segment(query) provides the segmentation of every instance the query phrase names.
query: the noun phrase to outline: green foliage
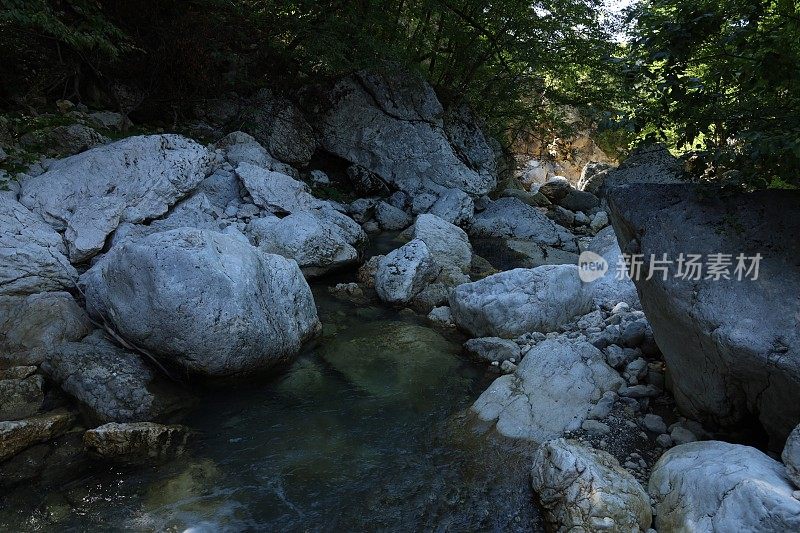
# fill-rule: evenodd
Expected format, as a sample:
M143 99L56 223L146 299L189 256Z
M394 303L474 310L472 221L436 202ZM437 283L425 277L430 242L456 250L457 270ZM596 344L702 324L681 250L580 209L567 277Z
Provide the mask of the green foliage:
M100 2L89 0L67 0L59 1L37 0L1 0L0 5L0 25L13 28L21 32L33 32L67 46L82 53L103 55L111 59L117 59L126 44L123 33L106 19L100 6Z
M293 95L300 86L318 82L361 68L396 64L415 70L431 81L447 103L470 102L488 121L492 130L518 136L529 134L544 123L557 124L560 118L556 110L563 104L583 106L610 98L613 86L606 59L614 49L600 14L601 0L543 0L534 4L524 0L175 0L1 0L0 39L24 32L25 49L8 52L48 79L44 82L17 75L14 92L41 93L53 98L69 96L79 100L89 95L111 94L114 82L139 88L144 104L135 103L149 118L189 109L197 100L232 90L244 92L267 83ZM13 59L0 68L14 71Z
M740 171L738 180L756 188L800 181L800 10L795 0L644 0L630 13L635 23L625 71L631 112L627 116L642 136L659 137L678 149L698 151L707 161L706 176L720 177L732 169Z

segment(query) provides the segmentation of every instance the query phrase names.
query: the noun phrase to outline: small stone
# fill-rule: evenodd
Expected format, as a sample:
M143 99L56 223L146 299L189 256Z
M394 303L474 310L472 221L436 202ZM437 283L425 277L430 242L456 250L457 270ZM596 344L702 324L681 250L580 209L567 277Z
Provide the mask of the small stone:
M697 441L698 439L694 433L687 429L681 426L673 427L670 435L673 441L676 445L679 445Z
M644 340L649 326L645 320L637 320L626 325L622 331L621 338L623 345L633 348L638 347Z
M601 420L607 417L611 412L617 397L617 394L612 391L606 391L599 401L595 404L589 412L589 418L597 420Z
M611 313L615 315L618 314L628 312L630 309L630 305L625 302L619 302L612 308Z
M673 443L672 439L670 435L666 433L661 433L656 439L656 443L663 448L667 448L671 447Z
M449 306L443 306L439 307L435 307L428 315L428 319L435 324L440 326L447 327L455 327L455 324L453 323L452 316Z
M594 215L591 221L590 226L593 230L598 231L609 224L608 214L604 211L600 211Z
M629 384L634 385L638 384L640 380L647 375L648 364L646 360L642 358L638 358L627 364L624 371L623 376Z
M634 385L636 386L624 387L619 391L620 396L637 399L653 397L659 396L662 391L651 385Z
M512 373L517 369L517 365L513 363L510 361L506 360L501 363L500 367L503 372L507 374L511 374Z
M655 414L649 413L644 416L643 420L643 424L646 429L654 433L665 434L667 430L667 427L662 418Z
M582 423L582 429L588 433L595 436L608 434L610 431L610 427L606 424L596 420L588 419Z

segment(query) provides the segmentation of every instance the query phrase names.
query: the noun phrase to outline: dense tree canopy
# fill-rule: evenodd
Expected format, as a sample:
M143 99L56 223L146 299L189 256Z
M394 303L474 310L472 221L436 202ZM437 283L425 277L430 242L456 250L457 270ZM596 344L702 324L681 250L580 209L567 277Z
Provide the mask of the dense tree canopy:
M630 9L626 41L612 24L600 0L247 0L0 0L0 102L3 107L35 107L38 101L68 98L136 113L144 120L187 113L197 101L233 90L246 93L267 84L287 94L359 68L398 64L418 71L430 81L447 103L468 102L485 118L495 133L508 141L559 125L558 114L566 103L592 119L600 117L619 142L628 143L638 138L666 140L674 150L698 150L710 167L701 166L708 176L718 177L737 169L737 180L761 186L796 182L800 169L800 12L796 0L641 0Z
M644 0L632 12L632 39L627 74L632 114L640 130L667 141L676 148L698 150L711 165L707 170L708 176L719 177L732 170L738 171L736 179L755 186L778 185L797 181L800 174L800 8L795 0Z

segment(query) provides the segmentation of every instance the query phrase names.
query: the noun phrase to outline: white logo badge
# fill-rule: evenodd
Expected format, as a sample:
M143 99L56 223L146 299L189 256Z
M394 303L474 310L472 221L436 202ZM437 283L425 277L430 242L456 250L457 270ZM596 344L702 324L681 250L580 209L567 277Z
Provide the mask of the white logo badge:
M585 251L580 254L578 262L579 274L581 281L588 283L596 280L604 276L608 270L609 266L607 261L600 255L590 251Z

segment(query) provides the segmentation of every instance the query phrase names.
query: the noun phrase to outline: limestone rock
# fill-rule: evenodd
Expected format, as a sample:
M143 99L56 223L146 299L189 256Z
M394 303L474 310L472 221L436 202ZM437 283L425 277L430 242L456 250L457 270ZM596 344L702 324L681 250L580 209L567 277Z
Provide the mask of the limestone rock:
M686 416L714 426L735 427L756 415L771 438L771 447L778 452L800 417L800 246L794 236L800 234L800 193L781 189L734 195L710 194L706 189L688 185L631 185L615 188L609 195L609 204L618 241L626 244L621 251L670 259L667 275L641 276L634 280L655 339L669 368L675 401ZM700 254L701 275L678 276L679 255ZM757 280L747 271L759 253ZM719 277L711 270L715 257L721 259ZM740 255L744 269L737 271Z
M475 282L458 286L450 296L450 305L453 317L457 325L477 337L494 336L513 338L525 333L534 331L547 332L554 331L575 317L587 313L592 305L590 292L585 291L579 278L576 265L545 265L532 269L516 269L499 273Z
M227 377L264 370L285 363L298 353L302 344L316 334L320 327L312 294L296 263L276 255L262 253L255 247L215 232L183 228L155 234L124 243L114 248L81 277L89 314L108 322L127 340L159 356L169 359L189 370L211 377Z
M38 216L12 198L0 195L0 260L0 295L25 295L45 291L56 291L74 287L78 275L65 256L66 250L61 236L57 233Z
M616 459L608 453L588 447L574 440L556 439L545 443L537 449L533 459L531 484L545 510L548 520L558 532L577 531L596 531L603 530L633 532L644 532L649 529L652 519L649 497L635 478L618 464Z
M396 188L410 193L454 187L470 194L484 194L492 190L497 182L494 161L486 158L488 143L462 128L463 120L452 117L446 131L443 109L430 85L412 74L396 69L382 73L362 71L339 81L328 96L330 103L321 119L322 127L321 141L325 149L376 174ZM465 164L458 156L469 158L478 155L478 159Z
M85 432L83 441L90 454L104 460L126 464L133 464L153 462L161 462L173 459L183 454L185 450L189 433L189 428L179 425L163 425L151 422L121 423L111 422Z
M71 262L81 262L90 258L102 249L106 238L121 222L139 223L162 215L179 199L195 188L210 172L212 158L206 149L193 141L177 135L152 135L132 137L54 162L46 173L23 180L20 202L41 216L58 231L63 231Z
M158 420L168 418L190 406L193 398L160 375L141 360L141 356L121 348L111 342L104 333L97 331L82 341L67 343L46 350L42 370L68 394L73 397L89 420L101 423L113 421L124 422Z
M424 242L436 262L442 265L448 265L466 273L470 270L472 258L472 249L467 234L460 228L432 214L420 214L414 224L413 231L414 238Z
M619 375L605 363L602 353L588 343L562 338L541 341L527 352L514 373L500 377L479 397L472 409L482 421L494 422L498 432L506 437L531 440L540 443L560 436L566 432L579 429L593 407L609 391L616 391L624 384Z
M655 500L656 528L660 531L716 532L721 531L795 531L800 529L800 502L792 496L794 488L787 477L783 465L754 448L717 441L706 441L680 445L666 452L655 465L649 483L649 492Z
M440 269L423 240L415 239L383 257L379 260L375 276L375 288L380 298L385 302L399 304L409 302L437 277Z
M4 461L10 457L33 445L50 440L64 434L75 421L74 415L66 411L58 410L37 416L16 421L0 421L0 462Z

